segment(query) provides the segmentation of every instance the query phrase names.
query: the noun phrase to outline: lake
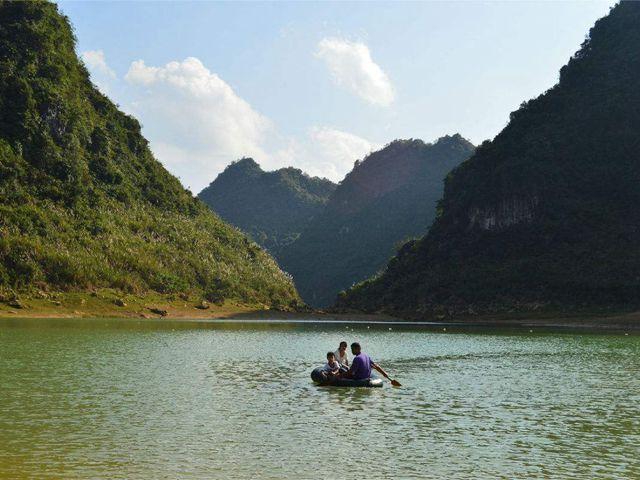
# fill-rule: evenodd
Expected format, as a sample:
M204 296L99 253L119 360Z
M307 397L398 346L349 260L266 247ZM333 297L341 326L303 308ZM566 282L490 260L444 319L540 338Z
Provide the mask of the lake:
M381 324L203 323L121 320L11 320L0 320L0 478L250 479L393 478L473 479L482 478L640 478L640 337L634 335L482 330L457 331ZM341 340L361 342L365 351L403 384L403 388L343 389L313 386L309 374Z

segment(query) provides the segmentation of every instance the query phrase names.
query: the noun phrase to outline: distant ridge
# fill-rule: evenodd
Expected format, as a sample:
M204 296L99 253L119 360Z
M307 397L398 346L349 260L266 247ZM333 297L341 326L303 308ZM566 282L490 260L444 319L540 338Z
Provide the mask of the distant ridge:
M298 239L279 254L278 259L285 270L293 275L296 284L305 301L315 306L325 306L334 302L339 291L377 272L395 252L398 244L409 238L424 235L436 215L436 204L443 192L443 181L448 172L469 157L474 150L473 145L458 134L442 137L431 145L420 140L396 140L377 152L372 153L354 167L332 194L324 210L307 225Z
M559 84L511 114L509 125L492 141L480 145L474 156L449 175L437 220L425 238L405 245L381 275L350 290L339 302L340 307L376 311L380 310L415 318L486 313L545 310L576 311L606 309L623 310L640 308L640 2L623 1L596 23L582 47L561 70Z
M246 232L257 242L274 254L278 255L280 251L296 239L306 224L323 208L336 185L327 179L308 176L300 170L292 167L266 172L252 158L244 158L231 164L207 187L197 196L222 218Z

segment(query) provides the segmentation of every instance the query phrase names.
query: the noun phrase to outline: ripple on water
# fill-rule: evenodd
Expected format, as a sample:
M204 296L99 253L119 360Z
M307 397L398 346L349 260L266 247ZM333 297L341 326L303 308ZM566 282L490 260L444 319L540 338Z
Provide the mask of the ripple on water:
M638 452L640 445L640 338L598 335L461 333L455 334L358 326L313 325L239 326L164 329L161 324L92 329L72 324L48 325L44 323L26 328L4 325L0 330L0 478L317 478L321 476L383 478L640 478ZM357 340L405 386L399 389L339 389L313 386L308 373L342 340Z

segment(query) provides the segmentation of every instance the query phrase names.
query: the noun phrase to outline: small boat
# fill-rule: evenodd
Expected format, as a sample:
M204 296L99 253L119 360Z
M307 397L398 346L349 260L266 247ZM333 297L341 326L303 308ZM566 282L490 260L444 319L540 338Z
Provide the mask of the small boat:
M327 378L322 375L323 367L318 367L311 372L311 377L314 383L324 386L347 387L356 387L379 388L383 386L383 380L377 377L371 377L366 379L358 380L346 378Z

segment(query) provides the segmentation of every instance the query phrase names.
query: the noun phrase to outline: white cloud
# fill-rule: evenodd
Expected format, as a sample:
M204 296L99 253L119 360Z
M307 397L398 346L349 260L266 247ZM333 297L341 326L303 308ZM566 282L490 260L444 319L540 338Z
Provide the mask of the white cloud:
M92 71L95 71L103 74L111 78L115 78L116 76L115 72L107 65L104 53L102 50L93 50L91 51L86 51L81 54L82 59L87 67Z
M269 119L253 109L249 103L237 95L227 83L204 66L197 58L190 57L181 62L173 61L161 67L148 66L141 59L132 63L125 78L131 84L145 88L132 110L141 119L155 154L164 164L195 192L207 185L231 161L244 156L254 156L256 160L267 157L263 146L273 127Z
M116 72L108 66L103 50L90 50L82 53L81 57L90 73L93 83L105 94L109 92L110 82L116 79Z
M131 63L129 70L125 76L125 80L126 80L132 83L136 83L144 85L151 85L156 81L156 77L163 74L162 69L158 67L154 67L146 66L144 60L138 60ZM177 62L170 62L167 66L168 67L172 65L178 68L180 64ZM191 57L185 60L186 61L191 60Z
M316 56L323 60L331 72L334 82L356 94L371 104L383 106L388 106L394 101L395 95L394 89L386 73L372 59L369 48L363 43L350 41L334 38L325 38L319 42Z
M326 126L316 126L308 129L299 138L281 135L269 119L255 110L223 80L204 66L200 60L191 57L180 62L174 61L162 66L149 66L142 60L132 62L125 78L133 92L127 110L140 119L155 156L195 194L206 186L231 162L241 157L252 156L266 171L288 166L300 168L311 175L325 177L338 182L352 169L354 161L362 158L380 146L359 136Z

